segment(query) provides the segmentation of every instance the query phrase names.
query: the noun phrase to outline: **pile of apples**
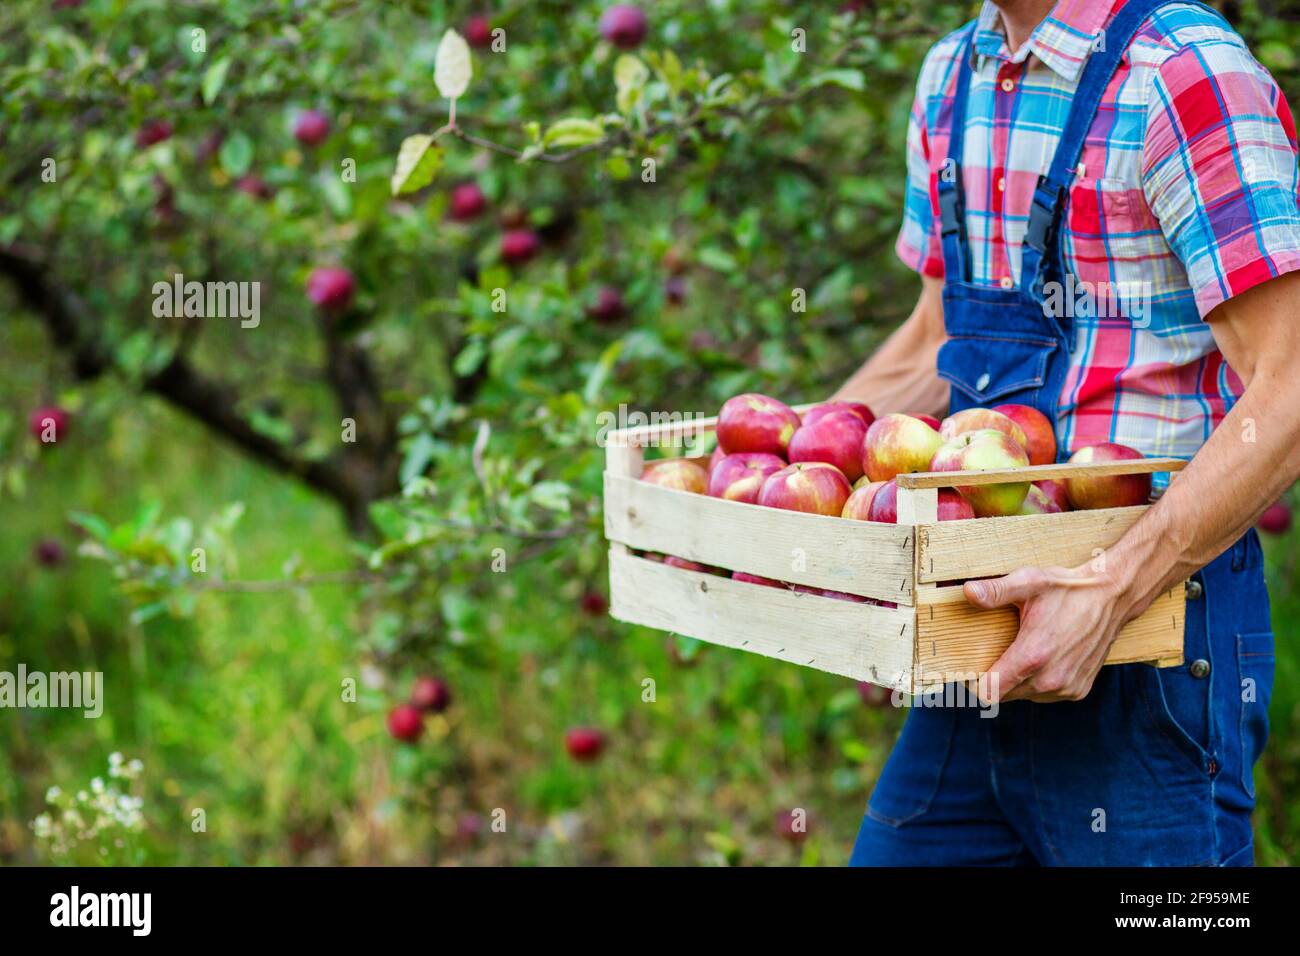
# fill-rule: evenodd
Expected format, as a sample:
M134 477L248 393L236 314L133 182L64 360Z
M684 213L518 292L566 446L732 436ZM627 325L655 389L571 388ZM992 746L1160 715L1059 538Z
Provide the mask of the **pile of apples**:
M735 396L722 405L716 427L718 446L706 468L691 459L669 459L648 463L641 478L659 486L747 503L828 516L897 523L895 477L900 473L996 470L1054 463L1057 452L1054 429L1047 417L1032 407L1013 404L963 410L940 422L929 415L892 413L877 418L865 403L833 400L810 408L802 417L782 402L758 393ZM939 489L938 520L1052 513L1143 504L1150 500L1150 474L1015 482ZM1071 464L1143 458L1141 452L1113 442L1081 447L1070 459ZM665 558L669 564L692 565L682 559Z

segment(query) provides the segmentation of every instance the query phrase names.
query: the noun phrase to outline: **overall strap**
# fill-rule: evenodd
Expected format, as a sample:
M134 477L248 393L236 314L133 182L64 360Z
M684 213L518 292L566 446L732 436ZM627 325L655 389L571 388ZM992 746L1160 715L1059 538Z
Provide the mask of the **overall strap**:
M1089 55L1083 71L1049 171L1039 178L1031 206L1027 228L1023 241L1020 287L1023 294L1036 301L1042 300L1043 286L1050 274L1061 279L1061 220L1068 201L1069 190L1085 140L1105 91L1138 29L1157 8L1172 3L1185 3L1189 0L1129 0L1117 12L1106 27L1102 47ZM1196 0L1189 1L1204 7Z
M956 63L957 77L952 110L948 158L938 177L937 193L940 216L940 228L946 280L968 282L970 278L970 266L965 222L964 197L961 168L971 72L970 64L977 24L972 22L968 35L962 44Z

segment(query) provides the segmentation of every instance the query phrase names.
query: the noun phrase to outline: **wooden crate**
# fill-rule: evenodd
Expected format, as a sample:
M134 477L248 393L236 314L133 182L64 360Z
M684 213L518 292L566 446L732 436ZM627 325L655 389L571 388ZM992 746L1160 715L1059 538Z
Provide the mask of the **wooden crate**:
M875 523L773 509L663 488L639 480L646 446L676 445L683 438L715 428L715 418L690 423L625 429L609 434L605 480L605 534L610 543L611 614L615 618L910 692L988 670L1015 637L1020 615L1015 607L986 611L969 606L957 581L1003 574L1030 565L1077 565L1096 558L1138 519L1147 506L1041 515L937 522L938 487L1092 474L1175 472L1186 464L1180 459L1150 459L1082 465L1045 465L1005 472L930 473L898 476L898 525ZM1180 583L1124 628L1112 647L1105 664L1143 662L1169 667L1182 662L1185 586ZM895 605L858 603L680 569L635 554L653 552L805 586L848 593Z

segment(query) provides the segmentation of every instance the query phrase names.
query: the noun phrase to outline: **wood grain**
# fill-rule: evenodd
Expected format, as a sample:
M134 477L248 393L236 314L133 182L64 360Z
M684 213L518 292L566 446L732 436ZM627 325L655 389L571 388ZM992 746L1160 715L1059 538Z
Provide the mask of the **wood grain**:
M1149 506L1142 505L1126 508L939 522L917 527L917 581L924 583L961 580L1004 574L1024 566L1075 566L1094 559L1098 553L1113 544L1133 525Z
M729 578L683 570L611 550L610 559L611 615L619 620L663 630L880 685L910 690L914 648L913 609L873 606L736 581Z
M897 487L910 489L952 487L960 485L980 485L1022 481L1056 480L1084 476L1105 476L1179 471L1187 465L1187 460L1173 458L1146 458L1120 461L1073 464L1053 464L981 471L931 472L902 474L896 475Z
M605 476L605 538L639 550L671 554L711 566L745 571L778 580L911 605L914 568L913 528L772 509L664 488L607 472Z

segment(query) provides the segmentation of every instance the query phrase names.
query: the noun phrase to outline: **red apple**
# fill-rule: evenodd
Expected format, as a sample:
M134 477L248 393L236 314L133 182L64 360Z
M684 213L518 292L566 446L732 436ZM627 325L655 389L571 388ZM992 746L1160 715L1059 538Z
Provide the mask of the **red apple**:
M615 322L626 314L626 305L621 291L613 286L602 286L597 292L594 300L586 307L586 315L598 323L608 323Z
M646 464L641 476L641 480L667 488L699 494L706 494L708 490L708 474L702 466L688 459L679 458L654 461Z
M481 188L474 182L460 183L452 189L450 194L448 212L451 219L460 222L470 221L478 217L486 210L487 200Z
M1028 466L1028 457L1023 447L1003 431L988 428L961 433L941 451L945 471L983 471ZM1026 498L1031 483L1025 481L983 485L959 486L957 490L970 502L976 516L983 517L1014 515L1018 513ZM958 446L954 452L949 446Z
M1015 404L996 405L993 410L1006 416L1020 427L1026 439L1025 448L1032 466L1055 463L1057 446L1053 423L1041 412L1030 406Z
M45 444L56 443L63 438L68 427L69 417L66 411L56 406L45 406L35 409L29 416L29 431L35 439Z
M711 454L707 468L711 476L716 466L728 455L718 445Z
M449 685L444 679L428 676L421 676L416 681L412 689L410 703L420 710L435 713L440 713L448 707L451 701L451 694Z
M867 516L867 520L888 523L897 523L897 484L893 479L883 484L872 500ZM950 488L938 488L937 517L939 521L973 519L975 514L969 502L955 490Z
M43 567L52 568L62 565L66 558L66 550L59 540L52 538L43 538L34 545L32 554L37 563Z
M907 413L912 417L916 418L924 422L937 432L941 429L941 424L940 420L931 415L912 413Z
M1097 476L1084 476L1066 479L1065 484L1071 506L1078 511L1146 504L1150 498L1153 477L1148 474ZM1143 459L1144 455L1135 449L1115 443L1100 443L1078 449L1069 459L1070 464Z
M835 400L819 404L811 408L802 415L802 422L804 426L815 424L821 418L833 412L842 411L848 411L860 418L864 426L868 427L874 422L875 417L869 406L860 402L845 400Z
M308 278L306 288L308 297L312 303L323 310L330 312L344 312L351 304L355 290L355 283L351 272L347 268L333 267L318 267L311 272Z
M844 592L825 589L820 589L816 592L822 596L828 598L856 603L870 603L870 599L865 597Z
M882 482L868 482L863 484L861 480L854 487L840 515L845 518L857 520L869 520L869 511L871 503L876 494L886 483Z
M796 462L768 476L761 487L757 503L762 506L839 517L851 492L850 483L834 465L817 462Z
M1056 506L1060 512L1070 511L1071 507L1064 482L1046 479L1034 483L1035 487L1039 488Z
M863 445L862 463L864 472L873 481L886 481L901 473L923 472L929 469L932 458L942 443L939 433L924 422L910 416L894 413L879 418L868 428Z
M859 694L864 704L873 707L883 707L891 704L893 690L868 682L858 681L857 686Z
M408 703L399 705L390 711L387 718L387 725L390 735L396 739L409 743L418 740L423 730L423 720L421 712L416 706Z
M1031 484L1024 502L1018 514L1024 515L1047 514L1059 513L1063 510L1055 500L1036 484Z
M944 488L939 489L937 515L939 521L975 519L976 514L970 502L955 489Z
M862 476L862 449L868 427L856 412L846 409L827 412L810 423L806 422L793 433L788 446L788 457L790 462L825 462L835 465L851 483Z
M328 119L322 112L315 110L305 110L298 113L295 119L293 133L298 142L306 146L315 147L324 141L330 133L330 124Z
M631 49L639 46L646 36L647 28L647 17L637 6L619 4L612 6L602 14L599 24L601 35L612 44L622 49Z
M604 594L596 590L590 590L581 595L580 606L583 613L591 617L602 617L608 612L608 602ZM651 560L662 561L662 557L648 553L641 556Z
M250 174L241 177L235 181L234 188L254 198L265 201L271 199L274 195L274 189L261 178L255 174Z
M731 576L733 580L764 586L778 588L783 588L786 586L781 582L768 578L742 571L734 571Z
M764 480L770 475L786 467L786 462L778 456L764 453L741 453L724 456L709 473L708 494L712 496L745 503L755 503Z
M483 15L473 15L466 20L463 27L462 33L468 45L474 48L481 49L489 47L492 39L492 30L489 19Z
M1279 535L1284 534L1290 529L1292 522L1292 512L1289 504L1284 500L1279 500L1267 508L1260 516L1256 525L1261 532L1272 535Z
M719 445L728 453L744 452L765 453L785 456L792 435L801 423L799 417L790 407L775 399L756 393L747 393L728 399L723 405L718 416L716 430Z
M503 260L511 264L522 264L532 259L540 250L540 239L536 232L527 229L516 229L505 232L502 236L500 244L500 254Z
M940 433L945 442L950 441L962 434L984 429L994 429L1005 433L1023 448L1027 448L1028 441L1024 432L1016 422L1000 412L983 408L969 408L950 416L941 423Z
M606 740L605 734L597 728L580 727L568 730L565 735L565 747L571 757L580 762L590 762L599 757L605 746Z
M802 843L807 837L807 831L810 824L806 813L797 815L794 811L781 811L776 814L774 828L778 836L792 843Z
M723 573L717 568L696 562L674 555L664 556L663 563L667 565L681 569L700 573L717 574Z
M173 134L174 128L171 122L166 120L157 119L147 121L141 125L137 131L135 139L137 147L146 149L170 138Z

